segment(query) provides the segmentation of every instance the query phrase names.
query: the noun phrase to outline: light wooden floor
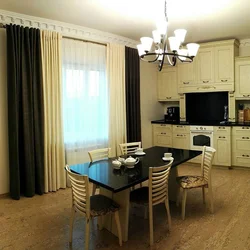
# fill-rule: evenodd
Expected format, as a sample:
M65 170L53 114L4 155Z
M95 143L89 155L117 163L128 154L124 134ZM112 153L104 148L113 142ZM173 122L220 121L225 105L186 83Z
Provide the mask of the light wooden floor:
M213 169L213 180L215 204L215 212L213 215L209 213L207 208L202 204L201 194L201 190L192 190L188 192L185 221L181 221L180 210L174 204L170 204L170 209L172 217L172 232L169 234L168 230L166 213L163 205L159 205L154 211L154 218L155 244L151 249L156 250L194 250L198 249L215 250L225 249L250 250L250 170L230 170L226 169ZM71 249L68 245L69 222L71 194L69 189L65 189L57 192L31 198L23 198L18 202L6 197L0 199L0 249L8 250L12 249L19 250L41 249L52 250ZM131 209L130 224L129 241L119 248L118 239L105 230L101 231L97 231L96 220L92 223L90 243L91 241L90 249L117 250L139 250L150 249L148 235L149 235L148 225L148 221L143 219L143 209L136 207ZM73 244L72 249L84 249L84 221L80 216L76 222L74 232ZM180 167L180 174L199 173L199 168L195 166L184 166Z

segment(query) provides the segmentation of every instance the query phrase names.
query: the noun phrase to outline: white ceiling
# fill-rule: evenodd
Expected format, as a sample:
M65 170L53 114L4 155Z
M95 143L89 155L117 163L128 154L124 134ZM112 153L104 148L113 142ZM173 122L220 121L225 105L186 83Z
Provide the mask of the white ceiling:
M79 25L104 31L123 36L136 40L143 36L152 36L151 33L155 26L155 22L159 17L164 15L164 0L0 0L0 9L16 12L24 14L56 20ZM169 24L169 36L172 35L174 30L178 28L184 28L188 30L186 42L200 42L233 38L241 39L250 38L250 0L167 0Z

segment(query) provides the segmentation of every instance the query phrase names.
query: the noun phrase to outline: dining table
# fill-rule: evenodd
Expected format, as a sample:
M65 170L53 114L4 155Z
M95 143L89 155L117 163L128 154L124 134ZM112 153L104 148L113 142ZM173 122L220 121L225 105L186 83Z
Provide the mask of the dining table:
M80 163L80 164L69 165L71 171L80 175L86 175L89 177L89 181L94 183L100 187L100 194L104 195L112 199L120 205L120 210L119 212L121 224L123 241L127 241L128 239L129 216L130 200L130 193L132 187L149 179L149 168L162 166L167 164L170 162L163 159L164 153L172 153L172 157L174 158L171 169L169 179L169 200L174 201L176 200L178 186L176 182L176 178L178 175L177 166L201 154L203 152L195 150L179 149L167 147L154 146L144 150L145 155L132 155L132 157L140 159L134 167L123 165L119 169L115 169L112 163L113 160L118 158L112 158L91 162ZM104 220L98 220L98 224L102 227L104 227L117 236L118 235L115 222L111 215L107 215ZM127 158L127 155L121 157Z

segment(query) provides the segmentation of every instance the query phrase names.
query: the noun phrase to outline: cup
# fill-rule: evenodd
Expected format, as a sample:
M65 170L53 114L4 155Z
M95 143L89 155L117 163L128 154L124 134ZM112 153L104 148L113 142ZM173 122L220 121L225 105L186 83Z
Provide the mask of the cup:
M137 148L136 152L138 153L142 153L143 152L143 148Z
M172 157L172 153L164 153L164 158L168 158Z

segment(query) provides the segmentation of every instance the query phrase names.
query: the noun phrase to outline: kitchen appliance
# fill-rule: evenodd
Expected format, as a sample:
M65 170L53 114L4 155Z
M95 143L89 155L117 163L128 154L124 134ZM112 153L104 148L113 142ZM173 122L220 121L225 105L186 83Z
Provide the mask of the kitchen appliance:
M190 149L193 150L202 150L204 145L205 146L213 147L213 126L190 126Z
M165 122L174 123L178 123L180 120L179 113L180 115L179 107L169 107L168 106L167 111L165 115Z

